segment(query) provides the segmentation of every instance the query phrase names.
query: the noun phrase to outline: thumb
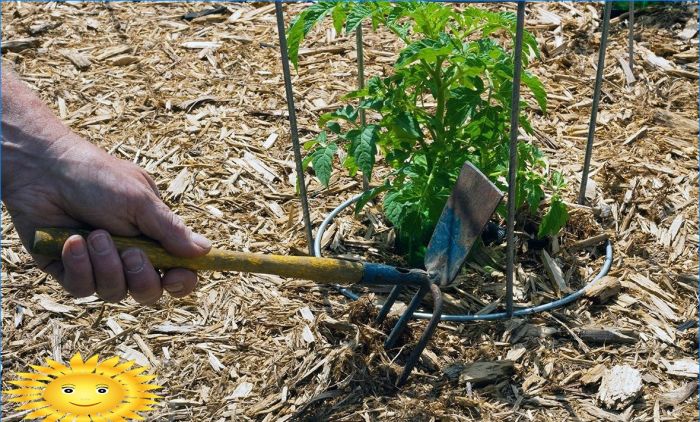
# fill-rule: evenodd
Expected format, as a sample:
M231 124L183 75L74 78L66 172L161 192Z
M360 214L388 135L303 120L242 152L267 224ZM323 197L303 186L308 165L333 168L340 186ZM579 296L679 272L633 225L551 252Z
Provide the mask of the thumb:
M182 257L196 257L206 254L211 248L211 243L207 238L200 234L192 232L175 213L174 213L161 201L153 196L147 199L142 202L141 211L136 216L136 225L141 233L159 242L171 254Z

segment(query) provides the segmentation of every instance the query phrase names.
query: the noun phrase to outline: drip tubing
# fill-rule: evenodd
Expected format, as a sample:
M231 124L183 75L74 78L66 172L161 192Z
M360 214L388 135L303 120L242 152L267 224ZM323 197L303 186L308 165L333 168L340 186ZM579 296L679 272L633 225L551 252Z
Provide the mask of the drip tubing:
M540 305L514 310L512 317L519 317L552 310L567 305L581 298L585 293L589 289L602 278L607 274L611 267L613 258L613 252L612 243L608 240L606 246L606 259L601 269L594 279L579 290L561 299ZM321 240L325 231L334 218L341 212L352 204L358 201L362 194L359 194L345 201L336 208L324 219L317 232L314 241L313 250L314 256L321 257ZM509 317L506 311L486 314L441 314L441 321L459 322L486 321L505 319ZM334 286L338 291L346 297L354 301L360 299L359 295L346 288L339 286ZM419 319L431 319L434 314L421 312L414 312L413 317Z

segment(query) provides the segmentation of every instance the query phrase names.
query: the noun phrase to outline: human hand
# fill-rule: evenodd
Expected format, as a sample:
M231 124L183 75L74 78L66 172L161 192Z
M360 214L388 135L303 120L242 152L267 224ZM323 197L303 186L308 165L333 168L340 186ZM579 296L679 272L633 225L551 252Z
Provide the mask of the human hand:
M73 133L52 115L39 107L32 110L31 122L27 122L21 108L6 102L6 96L12 94L12 81L8 82L3 69L3 121L2 186L3 200L24 245L29 249L36 229L40 227L97 228L85 239L80 236L72 236L64 244L61 262L34 255L38 267L54 276L69 293L77 297L84 297L95 293L105 301L115 302L124 299L128 291L137 302L144 304L156 303L164 289L177 298L193 292L197 279L196 273L183 269L171 269L161 276L140 249L128 249L119 254L109 234L124 236L145 235L159 242L169 253L184 257L193 257L206 254L212 246L206 238L191 231L160 199L156 185L144 170L131 163L117 159ZM14 87L23 95L22 87Z

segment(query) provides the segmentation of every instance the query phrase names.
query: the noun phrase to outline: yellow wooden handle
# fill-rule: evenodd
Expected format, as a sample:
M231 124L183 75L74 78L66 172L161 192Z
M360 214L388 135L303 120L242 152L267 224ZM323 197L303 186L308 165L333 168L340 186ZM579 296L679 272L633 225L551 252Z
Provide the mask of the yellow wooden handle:
M131 248L139 248L146 254L154 267L163 269L174 268L183 268L195 270L233 271L271 274L287 277L311 280L321 283L338 284L351 284L359 282L362 278L364 265L360 263L328 258L270 255L236 252L213 248L208 254L195 258L184 258L171 255L156 242L145 237L125 237L111 236L119 252ZM86 230L55 228L42 228L36 230L32 251L35 254L61 260L63 245L70 236L79 235L86 237L90 232Z

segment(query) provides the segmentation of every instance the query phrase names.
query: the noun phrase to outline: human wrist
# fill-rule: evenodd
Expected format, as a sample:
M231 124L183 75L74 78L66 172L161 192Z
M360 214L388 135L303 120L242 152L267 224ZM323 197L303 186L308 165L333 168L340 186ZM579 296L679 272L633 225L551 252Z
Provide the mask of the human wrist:
M56 168L60 157L83 141L58 119L33 91L12 72L3 68L2 75L2 180L3 199L9 196L17 190L29 183L34 183L47 177Z

